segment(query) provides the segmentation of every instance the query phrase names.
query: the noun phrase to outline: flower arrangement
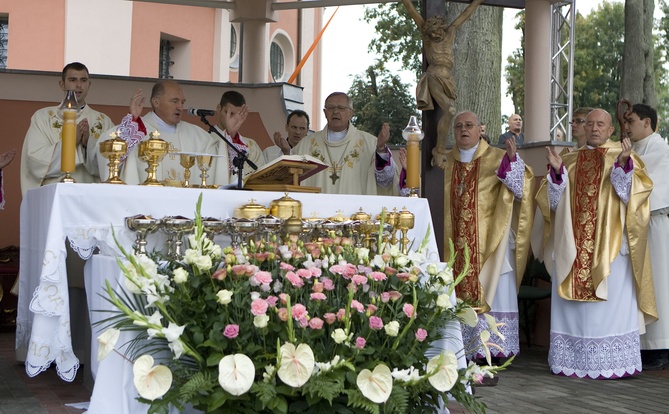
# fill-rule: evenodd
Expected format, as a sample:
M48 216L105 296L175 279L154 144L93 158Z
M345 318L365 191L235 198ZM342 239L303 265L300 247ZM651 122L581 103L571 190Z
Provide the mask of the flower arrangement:
M124 352L134 363L134 382L142 401L150 405L149 413L167 413L171 404L181 410L187 405L206 412L269 413L308 412L367 413L433 413L451 396L472 412L484 412L485 404L468 392L468 386L504 367L472 366L458 370L456 353L452 350L432 350L433 358L426 356L435 342L444 339L446 324L457 320L476 325L477 314L469 305L449 299L462 275L455 278L452 273L453 253L446 267L426 262L425 249L427 237L417 251L402 255L398 246L379 244L374 249L355 247L350 239L333 234L316 242L303 242L293 235L282 240L258 241L236 248L219 246L207 237L201 224L201 195L196 208L195 229L182 260L167 260L159 255L133 255L120 248L126 260L118 260L125 277L125 290L116 291L107 283L107 299L118 310L103 322L110 327L100 338L100 359L113 349L119 330L137 330L137 337Z

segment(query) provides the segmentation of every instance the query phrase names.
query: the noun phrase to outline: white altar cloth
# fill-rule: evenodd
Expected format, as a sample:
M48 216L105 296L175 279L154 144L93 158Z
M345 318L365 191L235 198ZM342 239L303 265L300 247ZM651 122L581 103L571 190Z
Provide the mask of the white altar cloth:
M45 370L55 361L60 377L70 382L74 379L79 363L72 349L67 278L65 263L66 255L65 243L67 238L73 249L84 259L89 259L97 246L104 255L118 256L111 232L113 227L120 244L129 249L135 238L135 234L125 227L125 217L142 214L158 218L177 215L193 218L197 199L203 193L202 215L224 219L232 217L235 208L247 203L252 199L266 206L273 200L281 198L282 194L275 192L255 192L228 190L209 190L163 187L129 186L102 184L63 184L59 183L28 190L21 204L21 256L16 345L27 347L26 372L32 377ZM383 207L401 210L404 206L415 215L415 227L408 232L408 237L418 247L428 227L432 228L428 246L429 260L440 261L427 199L374 196L292 193L291 197L301 201L303 216L308 217L315 212L318 217L332 217L340 211L347 217L361 209L375 216Z

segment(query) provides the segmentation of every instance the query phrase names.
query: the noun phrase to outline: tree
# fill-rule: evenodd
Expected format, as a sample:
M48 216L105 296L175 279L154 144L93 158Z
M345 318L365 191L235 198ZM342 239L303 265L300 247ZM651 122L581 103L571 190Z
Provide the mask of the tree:
M621 97L628 99L635 103L644 103L656 108L658 102L655 87L655 80L654 75L655 67L653 37L653 26L654 0L626 0L624 16L625 24L623 59L623 67L621 81Z
M505 68L505 78L507 81L507 95L510 95L514 106L514 113L518 114L524 117L524 55L525 13L524 10L516 14L518 21L514 28L521 31L521 41L520 48L513 51L511 55L507 57L507 64ZM507 118L512 114L506 114Z
M368 68L365 74L359 74L354 77L352 85L348 93L353 102L354 114L352 121L356 128L369 132L375 135L379 132L383 123L388 122L390 126L390 144L406 144L401 134L411 116L417 116L415 99L408 89L408 85L401 82L399 76L392 74L378 63Z

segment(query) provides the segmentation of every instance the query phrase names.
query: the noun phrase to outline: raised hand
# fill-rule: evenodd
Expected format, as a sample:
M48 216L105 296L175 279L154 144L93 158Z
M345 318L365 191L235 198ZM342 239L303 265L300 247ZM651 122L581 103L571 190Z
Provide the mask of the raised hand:
M377 143L376 148L377 152L383 152L385 149L386 145L389 140L390 136L389 124L385 122L382 126L381 130L377 138Z
M405 170L407 169L407 151L405 147L401 147L399 151L399 161L402 169Z
M15 156L17 152L16 149L12 149L0 154L0 170L1 170L5 167L12 161Z
M509 160L513 160L517 152L517 148L516 145L515 140L516 139L512 138L511 139L507 139L505 142L506 150Z
M145 99L142 92L142 89L137 89L131 98L129 108L129 113L133 116L133 120L139 118L143 109L143 105Z
M225 123L226 129L229 135L233 137L237 134L241 126L245 121L249 113L248 106L245 104L240 107L235 107L231 105L227 105L225 115Z
M618 163L620 166L624 166L628 164L627 163L630 157L632 150L632 145L630 140L628 137L624 137L621 141L621 146L622 152L619 154L618 159Z
M563 162L561 158L556 150L552 148L547 146L546 149L547 155L546 157L549 165L557 172L559 172Z
M286 138L283 137L280 132L274 132L273 136L275 144L279 147L284 155L289 155L290 153L290 146Z

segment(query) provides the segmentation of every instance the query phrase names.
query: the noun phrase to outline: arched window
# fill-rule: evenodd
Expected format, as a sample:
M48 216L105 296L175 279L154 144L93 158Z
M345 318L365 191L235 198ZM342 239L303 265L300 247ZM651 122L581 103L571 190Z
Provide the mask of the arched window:
M272 42L270 50L270 63L271 73L274 81L280 81L284 76L285 57L282 49L277 42Z

